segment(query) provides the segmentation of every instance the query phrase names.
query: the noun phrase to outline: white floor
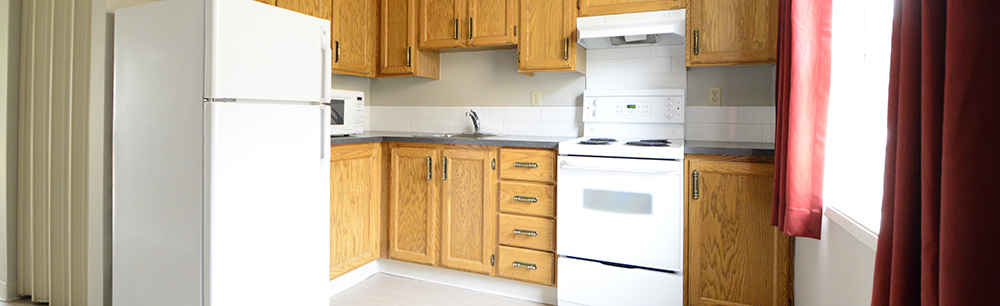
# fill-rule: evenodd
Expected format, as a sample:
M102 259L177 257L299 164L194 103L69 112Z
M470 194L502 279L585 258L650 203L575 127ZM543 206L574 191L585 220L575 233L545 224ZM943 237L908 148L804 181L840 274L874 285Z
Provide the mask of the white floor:
M432 283L395 276L382 273L377 273L358 284L330 298L330 306L395 306L444 305L459 306L541 306L546 304L532 302L463 289Z
M46 304L41 304L31 303L30 298L26 298L22 299L10 302L0 302L0 306L19 306L38 305L48 305Z

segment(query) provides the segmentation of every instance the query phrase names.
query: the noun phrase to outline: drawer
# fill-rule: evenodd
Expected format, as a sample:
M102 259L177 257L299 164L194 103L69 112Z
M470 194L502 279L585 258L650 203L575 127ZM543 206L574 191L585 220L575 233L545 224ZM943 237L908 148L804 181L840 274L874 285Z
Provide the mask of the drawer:
M500 214L499 219L499 244L553 252L555 251L555 221L550 219L535 217L521 216L505 214Z
M498 268L500 276L513 279L536 283L546 285L554 285L555 281L554 267L555 263L555 256L553 253L503 246L499 246L499 255Z
M554 183L556 180L556 152L552 150L528 149L500 148L500 177L503 179L511 179Z
M505 181L499 183L500 188L499 195L499 206L501 212L531 215L545 217L555 217L555 186L536 183Z

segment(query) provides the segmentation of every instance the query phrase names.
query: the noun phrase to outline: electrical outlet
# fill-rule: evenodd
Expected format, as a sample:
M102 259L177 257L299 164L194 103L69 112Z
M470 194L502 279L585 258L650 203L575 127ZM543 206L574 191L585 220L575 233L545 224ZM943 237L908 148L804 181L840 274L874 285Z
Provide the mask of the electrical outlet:
M721 87L710 87L708 88L709 96L709 100L708 105L713 106L720 106L722 105L721 98Z
M531 106L541 106L541 91L531 91Z

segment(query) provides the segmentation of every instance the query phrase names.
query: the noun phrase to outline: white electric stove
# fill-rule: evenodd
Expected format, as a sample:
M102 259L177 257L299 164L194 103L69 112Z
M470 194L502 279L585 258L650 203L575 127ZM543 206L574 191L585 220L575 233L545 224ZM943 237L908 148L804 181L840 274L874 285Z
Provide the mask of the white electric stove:
M661 90L591 91L584 92L584 137L560 142L558 162L557 209L560 215L557 223L558 281L559 305L649 305L680 306L683 302L683 221L684 89Z

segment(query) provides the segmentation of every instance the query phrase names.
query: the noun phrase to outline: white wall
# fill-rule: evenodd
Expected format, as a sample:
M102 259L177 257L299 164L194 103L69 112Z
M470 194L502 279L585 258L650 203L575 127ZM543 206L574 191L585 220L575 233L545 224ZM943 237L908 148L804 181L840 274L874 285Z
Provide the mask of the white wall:
M875 258L875 251L857 239L841 226L824 216L822 221L821 240L806 238L795 238L794 296L796 306L839 306L870 305L873 282Z

